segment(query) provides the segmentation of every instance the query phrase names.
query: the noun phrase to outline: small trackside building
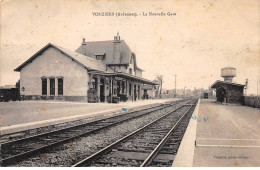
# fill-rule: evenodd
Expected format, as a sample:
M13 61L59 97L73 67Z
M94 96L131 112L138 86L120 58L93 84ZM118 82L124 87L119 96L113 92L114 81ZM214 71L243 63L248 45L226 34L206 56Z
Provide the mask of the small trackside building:
M242 104L243 102L243 95L244 87L245 85L235 83L224 81L217 80L216 82L212 84L211 88L214 89L215 89L216 93L217 101L222 103L222 102L226 103L237 104Z
M100 102L125 101L129 100L134 101L143 98L144 92L142 87L146 85L157 86L158 84L146 79L142 78L142 72L143 70L137 67L136 56L127 45L124 40L120 40L119 34L116 35L112 41L105 41L85 42L84 38L81 45L75 52L50 43L44 47L22 64L14 70L20 72L20 92L23 99L27 100L53 100L51 99L60 100L95 102Z

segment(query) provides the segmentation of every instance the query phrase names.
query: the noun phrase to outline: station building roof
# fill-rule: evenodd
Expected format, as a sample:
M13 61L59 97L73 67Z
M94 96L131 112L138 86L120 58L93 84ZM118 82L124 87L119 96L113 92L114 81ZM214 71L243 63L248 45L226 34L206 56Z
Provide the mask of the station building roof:
M95 58L84 55L77 52L66 49L58 46L51 43L49 43L18 67L13 71L21 71L23 67L24 67L28 64L29 64L36 58L49 48L52 47L71 59L86 69L88 69L91 73L95 74L99 74L109 76L115 76L130 79L141 82L142 83L152 85L158 85L158 83L136 76L121 72L107 72L106 69L106 65L99 60L96 60ZM128 65L129 63L128 59L124 57L123 56L124 60L120 63L113 63L110 65ZM108 47L112 47L111 46L111 41L108 42L100 42L102 46L104 44L110 44ZM133 59L136 60L135 57L134 53L132 53ZM127 47L124 48L128 49L129 47L122 41ZM102 51L94 51L96 52L103 53ZM136 69L143 70L141 69L136 66ZM86 42L88 43L86 44L92 44L90 43ZM78 50L77 50L77 51L81 52ZM124 50L127 51L129 50Z
M107 41L99 41L85 42L85 44L83 44L75 51L77 52L90 57L95 58L96 54L106 54L104 61L107 64L129 64L130 61L131 51L129 47L125 42L124 40L120 40L120 59L115 60L113 54L113 46L114 40L109 40Z
M21 71L21 69L31 62L49 48L52 47L65 55L70 58L75 62L79 64L85 68L91 70L98 70L105 71L106 67L103 63L95 59L81 54L64 48L58 46L51 43L48 44L36 53L13 71Z
M103 62L108 65L129 65L130 63L130 57L133 57L134 63L134 68L140 70L144 71L143 70L137 66L137 62L135 53L131 51L130 47L128 46L124 40L119 40L116 42L120 42L120 52L119 50L120 55L116 57L120 57L118 58L114 58L114 52L113 54L114 44L115 40L109 40L105 41L97 41L85 42L75 51L78 53L88 56L92 58L95 58L97 54L105 54L105 58L104 58Z
M223 81L218 80L212 84L211 87L211 88L215 88L216 89L220 87L222 87L223 84L234 86L236 86L244 88L245 85L234 83Z

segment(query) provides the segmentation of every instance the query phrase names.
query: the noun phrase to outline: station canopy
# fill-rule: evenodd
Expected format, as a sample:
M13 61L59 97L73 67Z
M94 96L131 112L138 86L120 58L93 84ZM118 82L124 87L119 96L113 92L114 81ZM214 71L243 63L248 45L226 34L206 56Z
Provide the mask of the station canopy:
M98 71L89 71L89 73L96 75L100 75L108 77L114 77L116 79L121 80L126 79L135 81L140 83L152 85L159 85L159 84L149 80L145 79L141 77L136 76L121 72L115 72L111 73Z

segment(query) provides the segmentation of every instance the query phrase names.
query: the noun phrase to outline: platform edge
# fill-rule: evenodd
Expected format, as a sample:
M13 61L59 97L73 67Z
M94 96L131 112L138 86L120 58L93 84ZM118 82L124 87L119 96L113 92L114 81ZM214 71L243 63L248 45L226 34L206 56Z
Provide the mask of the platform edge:
M195 144L197 128L197 121L191 119L182 140L176 156L172 165L172 167L192 167L193 165L193 161L195 148ZM200 99L199 99L196 107L192 115L196 115L198 117L199 108L200 104Z

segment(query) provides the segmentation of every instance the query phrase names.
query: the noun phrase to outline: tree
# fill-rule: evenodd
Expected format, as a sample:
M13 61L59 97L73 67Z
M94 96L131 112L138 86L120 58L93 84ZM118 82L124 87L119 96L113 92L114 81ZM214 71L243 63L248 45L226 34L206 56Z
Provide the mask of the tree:
M163 79L163 75L157 75L156 78L157 82L158 80L159 86L159 96L161 99L162 87Z
M18 93L20 93L20 78L16 83L16 85L15 85L18 90Z
M17 89L16 90L16 98L17 100L21 100L20 87L20 78L16 83L15 85Z

